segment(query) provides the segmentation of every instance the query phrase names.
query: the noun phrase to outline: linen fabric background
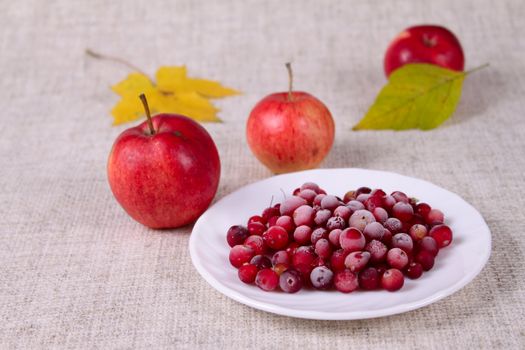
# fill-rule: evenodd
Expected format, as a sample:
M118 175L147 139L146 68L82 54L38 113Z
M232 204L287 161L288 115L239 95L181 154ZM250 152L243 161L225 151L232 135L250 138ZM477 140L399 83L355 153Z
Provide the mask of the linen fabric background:
M0 348L70 348L287 349L440 348L518 349L525 347L524 208L525 136L525 1L253 1L18 1L0 0L0 96L1 118L0 155ZM115 202L106 180L106 160L115 137L133 123L112 128L109 111L118 99L108 88L131 72L126 66L86 57L85 48L125 58L151 74L161 65L187 65L190 75L211 78L242 91L242 95L218 101L224 123L205 125L219 148L223 169L217 200L241 186L273 175L251 155L245 140L245 123L252 106L266 94L287 89L286 60L294 63L296 88L310 92L328 104L336 123L336 144L321 167L358 167L392 171L429 180L461 195L482 213L493 233L492 258L478 277L461 291L439 302L413 312L377 319L337 322L295 319L262 312L240 304L213 290L192 267L187 247L191 226L169 231L151 231L132 221ZM455 32L463 44L468 69L490 61L490 67L466 78L462 98L455 115L440 128L429 132L351 132L351 128L364 114L386 80L382 68L383 55L390 40L405 27L422 23L440 23Z

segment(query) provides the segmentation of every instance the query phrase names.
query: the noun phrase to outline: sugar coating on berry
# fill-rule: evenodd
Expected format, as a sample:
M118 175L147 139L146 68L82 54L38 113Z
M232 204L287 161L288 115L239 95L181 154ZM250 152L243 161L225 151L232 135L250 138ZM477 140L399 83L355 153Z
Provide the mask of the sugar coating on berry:
M349 226L357 229L362 232L368 223L375 222L375 218L371 212L367 210L363 209L359 210L356 210L351 216L349 220Z
M344 293L349 293L355 290L359 287L357 276L356 274L348 269L346 269L336 273L334 279L334 284L337 290Z
M314 218L315 214L314 210L311 206L307 205L303 205L299 207L293 212L293 221L297 226L304 225L311 226L313 223Z
M314 218L314 222L316 226L324 226L330 218L332 214L329 209L321 209L316 212Z
M378 222L371 222L364 227L363 233L367 241L376 240L381 240L383 236L385 230L382 224Z
M340 246L345 250L350 252L355 251L362 250L366 244L366 240L364 236L361 231L355 228L347 228L341 232L340 237Z
M307 204L306 200L300 197L296 196L292 196L287 198L286 198L280 207L280 211L281 215L285 215L292 216L295 209L296 209L302 205L303 205Z
M302 225L295 228L293 235L294 240L300 244L306 244L311 242L311 240L312 228L308 226L304 225Z

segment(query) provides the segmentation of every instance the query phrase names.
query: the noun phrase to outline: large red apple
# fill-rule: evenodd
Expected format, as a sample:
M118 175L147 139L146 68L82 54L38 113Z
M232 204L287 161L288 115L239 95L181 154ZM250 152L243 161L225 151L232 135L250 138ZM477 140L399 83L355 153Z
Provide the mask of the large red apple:
M212 139L205 129L193 120L181 115L161 114L151 118L147 109L148 120L137 126L126 130L117 138L110 153L107 168L109 184L116 199L131 217L142 224L151 228L173 228L185 225L194 221L207 209L217 191L220 175L220 162L217 149Z
M387 78L393 71L407 63L426 63L438 65L452 70L461 71L464 69L464 56L462 48L459 41L453 33L444 27L433 25L420 25L405 29L391 42L386 52L384 60L384 68Z
M334 122L328 108L317 98L305 92L292 91L292 77L290 65L286 64L290 75L290 88L288 92L273 93L261 100L252 110L248 119L246 132L248 144L256 157L274 173L281 173L313 168L317 167L327 155L332 146L334 138Z

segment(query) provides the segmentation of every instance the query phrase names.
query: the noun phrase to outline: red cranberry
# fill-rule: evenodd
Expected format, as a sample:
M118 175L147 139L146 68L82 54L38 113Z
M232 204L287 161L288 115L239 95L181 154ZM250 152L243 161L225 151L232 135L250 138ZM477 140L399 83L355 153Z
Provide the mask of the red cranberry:
M421 264L417 262L411 262L407 268L405 272L406 276L412 279L418 279L423 273L423 268Z
M356 191L351 190L346 192L343 199L344 203L347 203L352 200L355 200L356 196Z
M397 202L403 202L408 204L409 203L409 199L407 195L404 193L400 191L395 191L391 193L391 195L396 201Z
M303 205L307 204L306 200L300 197L296 196L293 196L286 198L280 207L280 211L281 215L285 215L292 216L294 211L299 207Z
M337 216L342 218L345 222L346 223L349 219L352 213L352 210L349 208L343 205L339 205L334 211L334 216Z
M279 277L276 272L269 268L265 269L263 269L258 272L256 276L255 283L257 286L263 290L268 291L274 290L278 285L279 283Z
M247 224L249 224L253 222L258 222L264 225L265 225L267 224L267 220L261 216L256 215L251 217L250 217Z
M312 264L312 263L316 256L315 255L314 250L312 246L302 246L297 248L292 258L292 265L296 267L301 264L308 265Z
M311 243L314 244L320 239L323 238L328 238L328 231L325 229L321 227L316 229L312 232L310 239L311 239Z
M439 224L444 222L444 215L440 210L436 209L431 209L425 218L426 222L431 225Z
M308 204L312 204L314 199L317 195L318 194L314 191L310 189L303 189L305 190L301 190L298 194L298 196L306 200Z
M250 284L254 282L258 271L258 269L255 265L249 264L245 264L241 266L240 265L238 272L238 276L241 281L247 284Z
M262 213L262 216L268 223L270 218L275 216L279 217L280 215L280 210L274 207L267 207L269 208L265 208Z
M411 253L413 249L413 243L412 239L408 234L404 233L398 233L392 237L392 246L403 250L407 253Z
M411 237L414 241L419 241L424 237L427 235L427 230L426 226L419 224L414 224L416 225L412 225L409 230L409 233Z
M328 267L324 266L318 266L313 269L310 274L310 280L314 288L319 289L327 289L331 287L334 275L334 274Z
M385 228L389 230L392 234L395 234L401 232L402 228L402 223L399 219L395 218L389 218L385 221L384 226Z
M288 253L284 250L281 250L274 253L271 260L272 265L274 266L278 264L283 263L289 264L290 262L290 257Z
M423 218L427 216L431 209L431 207L426 203L425 203L422 202L417 204L415 209L415 213L421 215Z
M300 244L307 244L312 241L311 240L312 230L309 226L303 225L297 227L294 232L293 237L296 242Z
M327 221L326 226L327 230L330 231L336 229L343 229L346 227L346 223L344 219L343 218L338 216L333 216L335 217L332 217Z
M375 217L376 221L382 224L388 219L388 213L385 209L381 207L378 207L373 210L374 219Z
M347 252L342 249L337 249L339 250L334 251L330 259L330 264L333 271L336 272L341 271L345 269L345 260L348 254L348 252Z
M383 288L389 291L396 291L403 287L404 282L404 278L403 274L400 270L393 268L385 271L381 279L381 284Z
M320 258L325 259L329 259L332 253L332 249L330 243L327 239L323 238L318 240L315 244L315 252Z
M248 231L250 235L262 235L266 230L266 226L259 222L252 222L247 225Z
M294 269L288 269L280 275L279 280L279 285L282 290L287 293L296 293L301 289L303 284L302 281L301 273Z
M255 236L250 236L245 240L244 245L251 247L253 249L255 254L264 254L265 250L266 250L266 246L262 237L261 236L253 235Z
M412 218L414 213L411 205L403 202L398 202L393 206L392 211L393 216L397 218L403 222L407 222L411 221Z
M408 264L408 260L409 260L407 255L404 251L399 248L393 248L388 251L387 256L387 263L392 267L401 270Z
M236 245L242 244L249 235L247 228L241 225L236 225L230 227L227 233L227 241L230 247L232 247Z
M357 272L363 269L368 263L370 259L371 254L367 251L355 251L357 252L352 252L346 257L345 262L345 266L353 272Z
M388 249L386 245L380 241L376 240L372 240L366 245L365 250L369 252L370 252L371 256L370 257L370 261L374 263L384 261L386 258L387 253Z
M421 264L423 270L427 271L431 269L434 265L434 256L429 252L425 250L420 250L415 257L415 261Z
M357 289L359 285L358 280L356 274L349 270L345 269L336 273L334 279L334 284L337 290L344 293L349 293Z
M288 235L287 231L283 228L279 226L272 226L263 234L263 238L265 243L269 248L277 250L285 248L288 242Z
M365 246L366 240L363 234L358 229L354 228L347 228L341 232L340 237L340 246L345 250L349 252L354 251L362 250Z
M340 235L342 231L341 229L335 229L329 232L328 239L333 246L337 248L340 248Z
M424 250L429 252L434 256L438 255L439 249L439 248L436 241L433 237L427 236L426 236L419 242L419 246L420 250Z
M230 251L229 256L229 260L232 265L237 268L241 266L245 263L249 262L251 258L255 255L255 252L251 247L243 245L235 245Z
M449 245L452 241L453 236L452 234L452 230L446 225L437 225L439 226L435 226L430 230L429 235L435 239L439 248L443 248Z
M380 281L381 277L376 268L372 267L368 267L359 273L359 279L358 277L360 287L365 290L373 290L378 288L379 286Z
M253 265L254 265L260 270L266 268L270 268L272 267L272 263L270 259L267 256L263 255L256 255L250 260L250 264Z
M367 224L363 231L363 234L367 240L367 241L376 240L381 240L383 236L385 230L382 224L378 222L372 222L368 224Z

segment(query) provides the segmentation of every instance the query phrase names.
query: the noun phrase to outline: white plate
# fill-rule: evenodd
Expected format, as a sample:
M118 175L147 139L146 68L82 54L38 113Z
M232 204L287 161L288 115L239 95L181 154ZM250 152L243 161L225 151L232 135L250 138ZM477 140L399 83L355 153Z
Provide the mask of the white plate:
M489 228L478 211L457 195L426 181L388 172L352 168L348 169L320 169L275 176L246 186L224 197L207 210L195 224L189 243L190 253L194 266L209 284L223 294L239 302L258 309L282 315L309 319L338 320L364 319L402 313L428 305L452 294L473 280L486 264L491 252L491 237ZM230 265L228 258L230 248L226 241L226 233L229 227L236 224L245 224L250 216L261 213L269 204L273 195L274 202L283 200L282 189L287 195L306 181L314 181L329 193L341 196L348 190L363 186L383 189L387 192L399 190L444 211L447 225L452 228L454 235L452 244L439 252L434 268L416 280L405 279L405 286L398 292L376 291L358 291L348 294L332 291L302 290L294 294L279 292L266 292L253 285L245 285L237 278L237 270Z

